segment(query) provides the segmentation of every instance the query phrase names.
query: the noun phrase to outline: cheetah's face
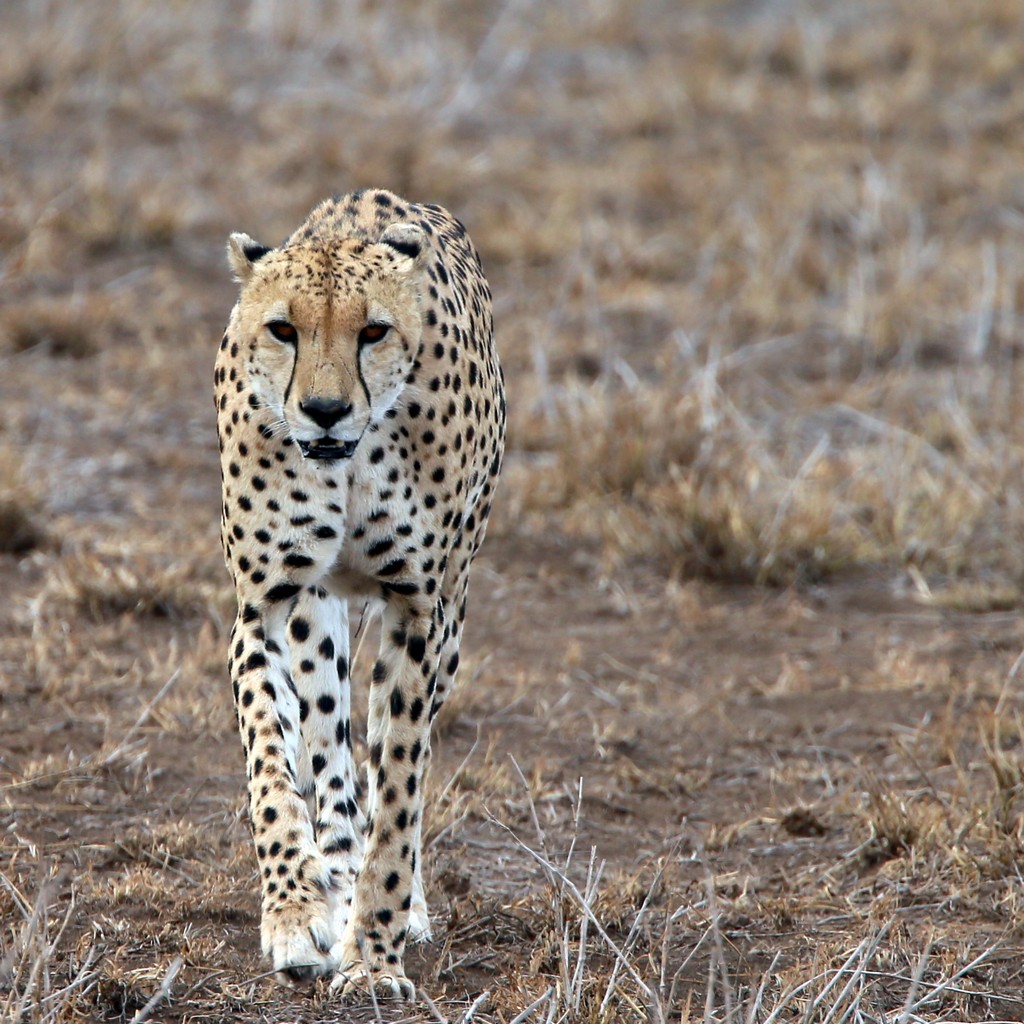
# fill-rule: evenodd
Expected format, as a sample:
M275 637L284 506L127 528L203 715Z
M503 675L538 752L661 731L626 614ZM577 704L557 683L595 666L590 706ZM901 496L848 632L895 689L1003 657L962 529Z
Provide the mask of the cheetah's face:
M231 235L228 256L242 288L230 328L240 347L251 388L277 418L279 429L293 438L306 458L333 460L351 456L369 423L381 419L398 399L417 354L422 331L419 289L426 240L420 228L409 224L391 225L375 245L352 239L335 242L311 242L274 250L260 245L244 234Z

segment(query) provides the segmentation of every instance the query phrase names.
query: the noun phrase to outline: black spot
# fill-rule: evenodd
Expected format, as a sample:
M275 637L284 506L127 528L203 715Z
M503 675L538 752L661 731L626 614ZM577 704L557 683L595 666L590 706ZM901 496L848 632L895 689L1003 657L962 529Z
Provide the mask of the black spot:
M293 638L300 642L307 640L309 635L309 623L304 619L300 617L292 619L290 626L290 631Z
M289 553L284 560L285 565L295 568L303 568L314 564L313 558L297 553Z
M287 600L295 596L301 589L300 585L292 583L281 583L270 588L267 592L266 596L269 601L276 602ZM255 573L253 577L255 580Z
M332 713L335 709L336 703L334 698L329 695L321 695L317 700L317 706L320 712L326 715Z
M263 818L266 823L273 823L277 818L277 813L276 809L272 807L269 807L264 810Z
M410 720L414 723L418 722L418 721L422 715L424 706L422 699L418 697L411 702L409 712Z
M314 754L311 760L312 768L315 775L321 774L327 763L326 757L321 754Z
M414 583L397 582L393 583L386 582L381 585L386 597L386 593L393 593L406 596L415 594L419 592L419 585Z
M319 645L318 650L320 655L325 659L330 660L334 658L335 654L335 649L333 641L330 637L325 637Z
M394 540L391 538L385 538L375 542L368 547L366 552L368 557L376 557L390 550L394 545Z
M385 891L390 893L396 889L399 883L400 879L397 872L391 872L387 877L384 884Z
M405 705L404 698L399 688L397 686L392 692L390 696L390 708L392 717L396 718L401 716L404 710Z
M426 640L423 636L414 635L409 638L408 645L408 651L411 658L417 663L422 662L426 651Z
M337 536L336 531L331 527L327 525L322 525L316 529L315 536L320 539L331 539Z

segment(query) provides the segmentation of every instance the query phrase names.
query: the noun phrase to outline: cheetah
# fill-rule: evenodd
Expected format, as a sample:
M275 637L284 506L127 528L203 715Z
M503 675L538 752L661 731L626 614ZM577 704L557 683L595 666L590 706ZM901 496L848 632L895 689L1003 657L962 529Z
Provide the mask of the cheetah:
M279 248L264 246L242 232L230 235L227 255L240 289L216 360L215 387L223 487L222 544L239 602L228 662L248 778L249 813L261 881L261 945L279 980L288 985L334 971L334 991L412 998L415 990L403 967L405 945L431 934L421 868L424 781L430 758L430 726L454 684L465 617L470 565L482 542L503 455L506 405L503 378L494 344L490 291L476 251L463 225L442 207L412 203L381 189L327 199ZM349 608L379 610L381 641L368 688L366 793L352 753Z

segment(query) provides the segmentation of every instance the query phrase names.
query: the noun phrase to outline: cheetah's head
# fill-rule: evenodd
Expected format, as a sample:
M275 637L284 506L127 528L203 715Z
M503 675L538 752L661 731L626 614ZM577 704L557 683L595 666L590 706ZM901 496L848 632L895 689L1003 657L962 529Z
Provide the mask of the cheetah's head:
M376 244L353 239L302 242L274 250L242 233L231 234L228 245L229 262L242 289L229 326L242 351L251 389L276 416L307 458L330 460L351 457L367 425L382 418L397 401L418 352L422 331L419 287L428 243L418 225L400 223L389 226Z

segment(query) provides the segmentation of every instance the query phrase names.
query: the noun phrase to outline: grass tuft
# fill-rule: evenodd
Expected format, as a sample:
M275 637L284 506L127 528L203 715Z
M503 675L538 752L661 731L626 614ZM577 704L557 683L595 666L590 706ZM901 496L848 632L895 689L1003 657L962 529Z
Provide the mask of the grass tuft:
M22 556L47 545L50 539L46 510L40 489L29 481L22 460L10 452L0 450L0 554Z

